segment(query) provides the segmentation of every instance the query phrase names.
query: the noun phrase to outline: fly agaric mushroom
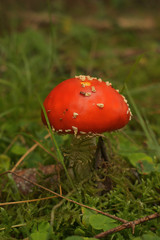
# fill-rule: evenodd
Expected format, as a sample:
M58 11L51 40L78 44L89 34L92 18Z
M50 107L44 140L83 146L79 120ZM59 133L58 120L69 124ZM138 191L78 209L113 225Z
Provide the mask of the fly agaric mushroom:
M102 133L108 131L113 131L119 129L123 127L128 123L131 118L132 114L127 101L124 96L120 94L118 90L115 90L109 82L103 82L100 78L98 79L94 77L80 75L62 82L53 89L46 98L44 102L44 107L46 111L50 125L55 132L65 134L67 133L76 135L80 135ZM45 125L47 125L45 117L42 110L42 120Z

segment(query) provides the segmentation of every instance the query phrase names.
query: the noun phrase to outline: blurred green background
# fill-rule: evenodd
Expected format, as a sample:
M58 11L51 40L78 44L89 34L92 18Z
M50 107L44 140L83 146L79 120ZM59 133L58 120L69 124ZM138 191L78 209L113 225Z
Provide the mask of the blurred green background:
M90 1L73 1L69 0L63 1L13 1L1 1L0 10L0 73L1 95L0 104L2 125L7 121L38 118L39 112L39 104L36 97L38 93L43 100L48 93L58 82L78 74L88 74L110 80L116 88L121 88L137 58L142 56L135 71L127 83L130 90L140 107L144 109L152 120L159 116L159 82L160 70L159 65L160 57L160 31L159 2L155 1L130 1L122 0L98 1L94 0Z

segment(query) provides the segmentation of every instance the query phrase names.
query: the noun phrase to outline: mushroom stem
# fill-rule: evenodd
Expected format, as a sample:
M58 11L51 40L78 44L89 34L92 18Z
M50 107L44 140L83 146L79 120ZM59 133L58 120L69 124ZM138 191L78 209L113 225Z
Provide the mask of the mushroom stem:
M100 136L98 140L98 141L95 157L95 169L97 169L101 167L103 161L107 162L109 161L107 153L105 144L104 143L103 138Z
M108 167L109 159L107 153L105 144L102 137L100 136L98 140L98 142L95 157L95 170L98 171L97 189L99 189L99 195L103 194L104 190L105 192L111 190L112 186L112 182L110 178L107 173L108 173Z
M83 180L86 179L90 178L92 176L94 167L94 163L93 159L95 158L96 146L96 141L95 137L91 137L80 135L82 136L76 137L78 136L73 136L72 139L71 144L65 154L65 162L67 162L67 168L71 178L75 183L78 183Z

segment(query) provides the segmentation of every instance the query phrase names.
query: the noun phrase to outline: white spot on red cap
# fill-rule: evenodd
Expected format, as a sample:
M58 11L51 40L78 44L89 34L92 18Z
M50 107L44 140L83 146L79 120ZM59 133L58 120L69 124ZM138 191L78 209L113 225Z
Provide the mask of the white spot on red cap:
M96 77L92 77L88 75L87 76L83 75L78 75L80 76L75 76L75 78L78 78L82 81L88 80L92 81L94 79L98 79Z
M67 133L73 131L70 129L66 129L65 132Z
M96 91L95 87L93 86L92 85L91 90L94 94Z
M106 81L106 85L109 86L113 85L108 81Z
M103 103L100 103L96 104L99 108L104 108L104 104Z
M91 92L86 92L85 95L87 97L91 96Z
M86 132L82 131L80 131L80 134L84 134L85 136Z
M84 75L78 75L80 76L75 76L75 78L79 78L81 81L85 81L86 76Z
M74 126L72 126L73 132L74 130L74 135L77 135L78 131L78 128Z
M77 117L79 114L75 112L73 114L73 118L77 118Z
M97 81L102 82L102 79L100 78L97 79L99 80Z

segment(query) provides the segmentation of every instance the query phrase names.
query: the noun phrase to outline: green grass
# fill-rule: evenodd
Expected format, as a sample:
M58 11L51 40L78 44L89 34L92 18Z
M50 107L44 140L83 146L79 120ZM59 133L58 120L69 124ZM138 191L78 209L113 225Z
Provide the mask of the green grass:
M77 189L72 191L71 183L66 180L68 178L62 169L60 176L60 183L62 187L62 193L74 200L125 219L129 221L160 211L159 203L160 181L160 132L159 97L160 57L158 52L159 40L156 31L151 33L120 29L116 27L111 31L105 31L87 26L79 21L74 21L73 16L67 15L64 9L61 14L56 11L61 20L55 25L51 25L45 29L39 29L29 28L19 31L15 28L13 32L4 34L0 39L0 149L0 173L10 170L27 150L38 140L48 152L53 151L54 159L41 148L37 148L25 158L20 168L26 169L34 167L38 168L39 164L47 165L56 163L56 157L67 169L70 161L77 153L77 146L71 146L72 136L52 136L52 139L43 140L47 132L41 121L41 105L37 97L44 99L52 88L62 81L75 75L83 74L101 77L104 81L108 80L112 82L114 87L121 90L126 82L123 94L128 98L133 114L133 118L126 128L116 133L106 135L105 142L108 150L108 154L111 161L107 175L112 181L112 189L99 196L96 186L98 175L95 171L86 179L74 183ZM64 239L70 236L92 237L106 228L106 224L118 224L112 222L106 223L102 226L97 226L99 217L94 216L92 212L85 210L74 204L57 198L47 200L16 205L4 206L0 207L0 239L23 239L28 238L33 240L38 239ZM0 177L0 188L1 202L7 202L45 197L51 194L35 187L27 196L18 191L11 178L6 176ZM138 240L147 239L160 239L159 220L155 220L136 226L134 236L128 229L107 237L114 240L132 239ZM90 144L84 146L82 142L78 154L82 160L90 161L91 155L86 151L91 149ZM52 182L46 183L46 176L40 175L38 183L52 189ZM99 12L96 16L97 22L104 16L102 6L99 6ZM125 54L129 48L136 53L130 55ZM71 170L65 169L68 176ZM101 170L99 174L107 174ZM59 194L59 186L55 189ZM61 152L65 153L64 160ZM76 165L72 169L76 172Z

